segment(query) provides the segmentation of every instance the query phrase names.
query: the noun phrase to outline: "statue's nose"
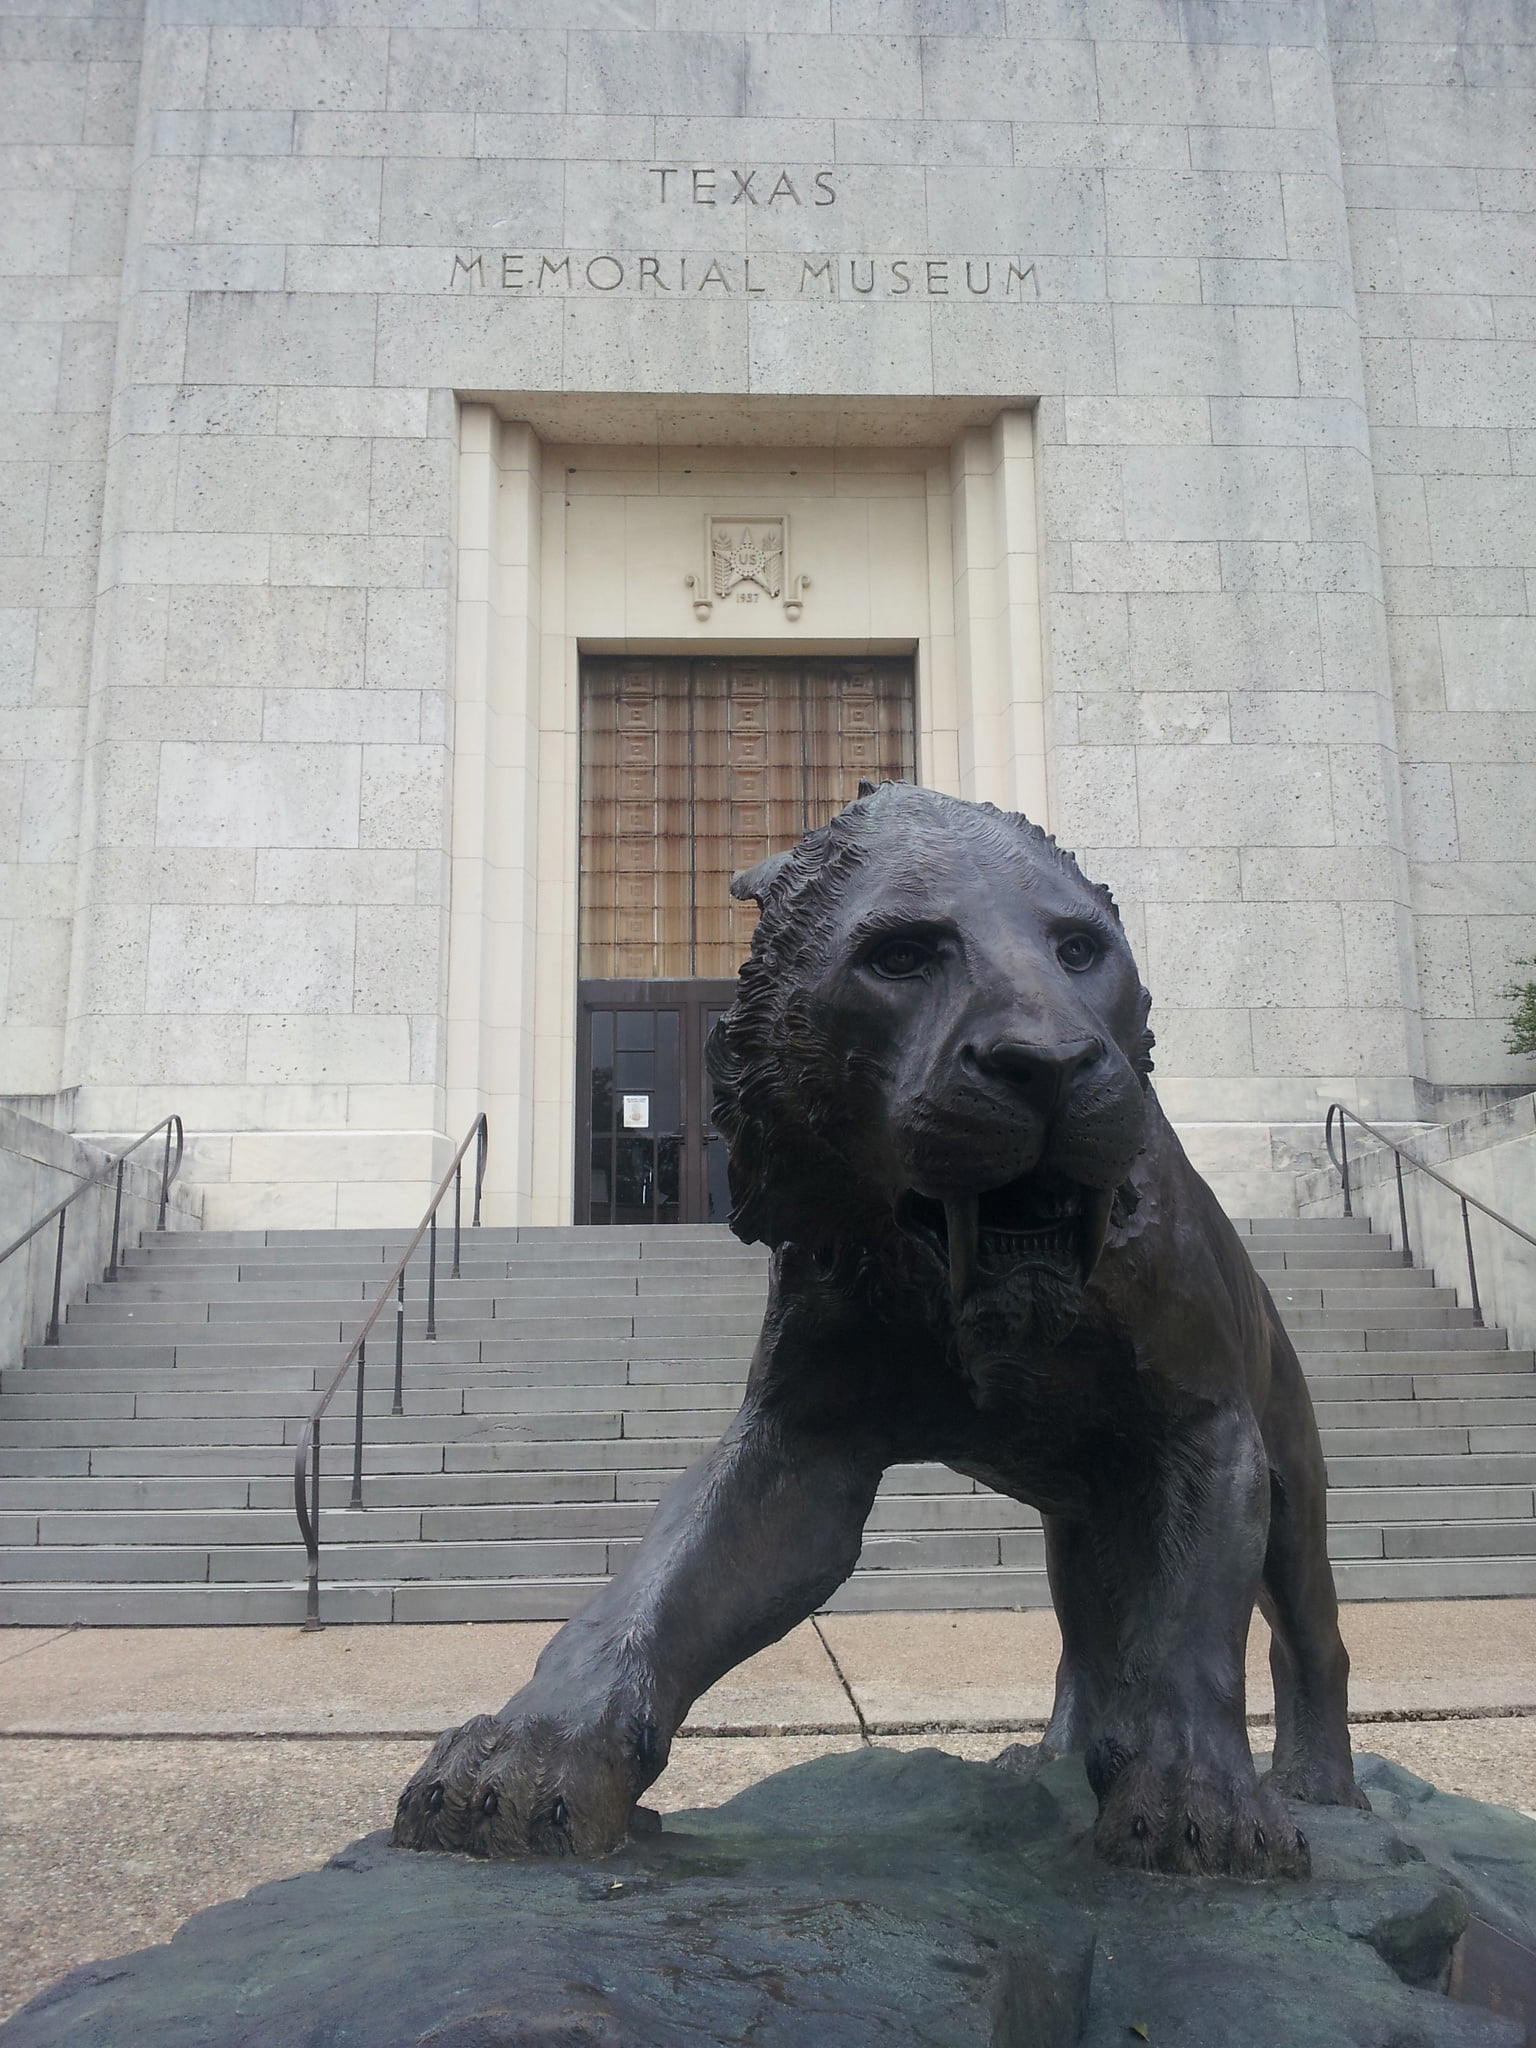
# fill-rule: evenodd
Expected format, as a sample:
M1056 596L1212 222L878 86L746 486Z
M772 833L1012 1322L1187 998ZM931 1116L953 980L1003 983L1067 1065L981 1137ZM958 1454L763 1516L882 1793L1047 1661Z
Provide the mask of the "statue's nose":
M973 1063L984 1073L1003 1080L1041 1115L1050 1115L1072 1079L1101 1059L1104 1048L1100 1038L1088 1037L1071 1041L1042 1044L1004 1037L972 1048Z

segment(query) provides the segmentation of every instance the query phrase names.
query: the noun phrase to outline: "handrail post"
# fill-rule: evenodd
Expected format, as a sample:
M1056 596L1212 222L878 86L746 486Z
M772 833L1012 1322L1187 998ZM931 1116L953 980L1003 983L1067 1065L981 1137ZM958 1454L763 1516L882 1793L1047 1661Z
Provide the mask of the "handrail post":
M477 1146L476 1169L472 1218L472 1227L478 1228L481 1223L481 1197L488 1152L488 1119L482 1111L477 1123Z
M366 1342L359 1345L357 1355L357 1380L352 1482L349 1506L360 1509L364 1506L362 1479L366 1356Z
M121 1257L121 1209L126 1161L164 1128L167 1134L162 1166L159 1227L163 1229L167 1211L169 1185L180 1168L184 1150L184 1130L179 1117L173 1114L152 1126L116 1156L107 1159L88 1179L84 1179L60 1202L53 1205L27 1229L0 1248L0 1266L42 1234L57 1218L60 1229L60 1243L56 1255L56 1273L62 1262L62 1242L67 1212L79 1201L106 1183L109 1177L116 1176L114 1204L112 1256L103 1278L115 1279L125 1261ZM171 1136L177 1136L174 1165L171 1156ZM57 1324L60 1303L56 1301L51 1323Z
M439 1208L446 1198L451 1178L455 1189L455 1274L459 1268L462 1228L462 1160L473 1140L477 1145L474 1223L479 1223L479 1196L488 1143L487 1119L482 1112L466 1134L434 1192L429 1205L319 1399L294 1451L294 1504L301 1538L306 1547L308 1561L305 1630L320 1629L320 1521L321 1421L354 1365L357 1372L350 1507L365 1507L363 1479L367 1409L366 1384L366 1345L394 1292L395 1319L393 1414L404 1414L403 1398L407 1273L424 1235L429 1238L427 1286L426 1337L436 1339L436 1293Z
M391 1412L395 1415L403 1415L403 1381L405 1314L405 1275L403 1267L398 1278L395 1323L395 1357L393 1399Z
M1412 1265L1412 1255L1403 1170L1404 1162L1456 1198L1460 1206L1470 1304L1475 1327L1486 1328L1478 1280L1470 1213L1472 1207L1536 1251L1536 1235L1456 1184L1387 1134L1338 1102L1330 1103L1325 1120L1325 1145L1330 1159L1342 1174L1345 1216L1353 1214L1349 1177L1347 1138L1348 1121L1354 1121L1393 1156L1404 1265ZM1334 1151L1333 1136L1335 1122L1339 1132L1339 1151Z
M1474 1327L1484 1327L1484 1322L1477 1280L1467 1200L1463 1196L1460 1203L1474 1323Z
M170 1165L172 1130L172 1122L169 1117L166 1122L157 1223L157 1231L163 1232L166 1227L170 1178Z
M66 1219L68 1212L67 1208L60 1210L58 1222L51 1313L44 1340L46 1345L57 1345L59 1341L62 1280Z
M104 1279L110 1283L118 1278L122 1202L123 1194L124 1160L119 1158L116 1170L114 1204L110 1256Z
M308 1632L319 1631L323 1626L320 1614L319 1554L320 1530L321 1425L318 1415L312 1425L311 1458L311 1480L310 1541L306 1613L303 1629Z
M1401 1232L1401 1243L1402 1263L1406 1266L1412 1265L1412 1258L1403 1179L1401 1154L1394 1148L1393 1154Z

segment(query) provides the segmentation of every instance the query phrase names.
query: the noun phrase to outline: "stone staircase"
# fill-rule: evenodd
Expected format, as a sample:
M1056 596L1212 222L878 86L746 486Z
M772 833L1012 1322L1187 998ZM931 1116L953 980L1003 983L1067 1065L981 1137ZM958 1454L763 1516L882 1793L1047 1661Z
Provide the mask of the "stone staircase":
M420 1339L424 1265L412 1275L404 1417L389 1416L393 1323L385 1316L370 1364L366 1510L347 1510L351 1395L339 1396L328 1433L323 1526L326 1619L362 1622L562 1618L577 1609L635 1546L664 1484L718 1435L737 1405L761 1310L767 1261L716 1228L482 1230L467 1236L460 1280L440 1280L437 1342ZM356 1231L181 1234L149 1240L118 1283L97 1285L70 1311L61 1343L0 1374L0 1624L296 1623L303 1617L302 1555L292 1509L292 1462L303 1420L405 1240ZM1531 1353L1516 1353L1362 1223L1262 1221L1239 1224L1303 1355L1330 1462L1333 1554L1344 1599L1536 1594L1536 1374ZM1039 1518L939 1466L896 1468L881 1487L858 1572L831 1604L844 1611L1047 1605Z

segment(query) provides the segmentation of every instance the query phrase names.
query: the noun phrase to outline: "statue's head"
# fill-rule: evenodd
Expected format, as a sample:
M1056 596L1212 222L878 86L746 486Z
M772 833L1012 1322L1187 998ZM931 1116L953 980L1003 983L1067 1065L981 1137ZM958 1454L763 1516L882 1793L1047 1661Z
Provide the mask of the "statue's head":
M732 892L759 902L761 917L735 1002L710 1041L718 1124L730 1142L733 1229L744 1238L821 1250L897 1237L948 1286L961 1340L1005 1323L1012 1340L1050 1341L1070 1326L1102 1248L1112 1203L1144 1143L1150 1065L1149 1003L1109 891L1086 880L1069 854L1024 817L890 782L868 792L796 846L735 879Z

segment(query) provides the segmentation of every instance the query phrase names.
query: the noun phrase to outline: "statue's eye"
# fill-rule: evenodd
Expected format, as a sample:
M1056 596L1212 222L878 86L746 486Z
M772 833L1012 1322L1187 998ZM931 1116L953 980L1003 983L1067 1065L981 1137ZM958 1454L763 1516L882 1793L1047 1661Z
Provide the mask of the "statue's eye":
M916 939L901 937L888 939L880 943L868 957L867 963L876 974L888 979L907 979L921 975L932 961L933 953L931 947Z
M1100 943L1088 934L1079 932L1070 934L1059 942L1056 949L1058 961L1069 971L1076 973L1082 972L1093 966L1101 955Z

